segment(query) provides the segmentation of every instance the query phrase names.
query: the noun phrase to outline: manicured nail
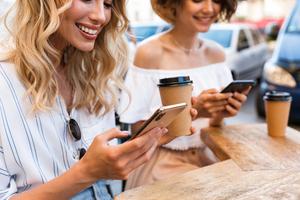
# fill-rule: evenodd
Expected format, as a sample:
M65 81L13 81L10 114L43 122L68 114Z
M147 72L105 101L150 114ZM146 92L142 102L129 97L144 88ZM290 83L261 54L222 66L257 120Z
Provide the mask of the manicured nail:
M162 130L163 134L165 134L169 131L168 130L167 128L163 128Z

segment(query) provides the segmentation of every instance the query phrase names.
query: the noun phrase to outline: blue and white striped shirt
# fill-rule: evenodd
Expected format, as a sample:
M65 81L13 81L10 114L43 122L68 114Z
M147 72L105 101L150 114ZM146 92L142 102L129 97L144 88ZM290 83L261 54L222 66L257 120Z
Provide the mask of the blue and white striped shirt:
M32 104L29 98L24 95L26 91L24 87L17 77L14 65L8 63L0 62L0 199L7 199L12 195L29 189L46 182L58 176L70 168L78 159L78 154L77 149L81 147L87 148L97 134L102 133L111 128L115 127L114 112L112 111L104 116L98 117L89 114L87 110L83 109L78 110L74 109L69 116L66 109L63 99L57 96L56 102L51 111L43 111L36 113L30 114ZM81 141L75 142L73 137L68 133L67 126L67 120L71 117L77 121L81 129L82 137Z

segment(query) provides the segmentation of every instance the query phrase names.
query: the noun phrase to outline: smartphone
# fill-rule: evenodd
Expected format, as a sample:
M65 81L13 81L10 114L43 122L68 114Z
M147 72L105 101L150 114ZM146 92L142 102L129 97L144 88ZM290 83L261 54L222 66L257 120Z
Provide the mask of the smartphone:
M156 127L167 127L177 116L179 114L187 107L187 104L185 103L180 103L178 104L174 104L166 106L163 106L156 110L149 119L145 121L139 129L134 133L132 133L132 135L130 139L133 139L140 135L141 135L150 130Z
M236 80L232 82L224 88L221 92L222 93L229 93L238 92L240 93L244 91L250 86L252 87L255 86L256 82L253 80Z

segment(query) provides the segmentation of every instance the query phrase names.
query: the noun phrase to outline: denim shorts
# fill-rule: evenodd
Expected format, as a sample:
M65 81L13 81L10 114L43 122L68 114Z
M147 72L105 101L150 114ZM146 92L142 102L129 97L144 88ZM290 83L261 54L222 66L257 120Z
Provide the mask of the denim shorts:
M112 200L112 198L108 192L107 188L106 187L105 181L98 181L90 187L82 191L72 198L71 200Z

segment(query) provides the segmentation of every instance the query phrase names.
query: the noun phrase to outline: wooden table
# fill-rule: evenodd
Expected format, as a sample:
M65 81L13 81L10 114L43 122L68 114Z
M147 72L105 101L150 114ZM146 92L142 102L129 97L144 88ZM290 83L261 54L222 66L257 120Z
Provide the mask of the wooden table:
M126 199L135 200L172 200L176 199L185 200L252 200L267 200L271 199L280 200L300 200L300 132L289 128L287 130L286 137L282 138L274 138L267 136L266 124L253 124L249 125L238 125L228 126L221 128L206 128L202 130L201 136L204 142L214 151L221 161L213 165L195 170L190 172L172 177L168 179L156 182L150 185L142 186L122 193L114 199L122 200Z

